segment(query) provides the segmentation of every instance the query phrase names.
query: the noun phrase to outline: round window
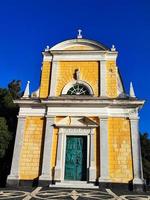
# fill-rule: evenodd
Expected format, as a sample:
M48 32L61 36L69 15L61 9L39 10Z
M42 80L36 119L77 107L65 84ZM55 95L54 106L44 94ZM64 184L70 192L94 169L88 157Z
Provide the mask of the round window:
M87 87L82 84L77 83L75 84L68 90L67 95L89 95L90 93Z

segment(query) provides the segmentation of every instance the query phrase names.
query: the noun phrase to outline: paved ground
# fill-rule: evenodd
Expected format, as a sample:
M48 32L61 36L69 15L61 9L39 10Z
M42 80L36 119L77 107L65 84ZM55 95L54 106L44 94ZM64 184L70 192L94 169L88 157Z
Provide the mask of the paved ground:
M122 192L115 192L109 189L102 190L94 189L77 189L47 188L38 187L36 188L28 188L24 187L17 189L0 188L0 200L2 199L13 200L20 200L18 199L27 200L36 200L40 199L47 200L51 199L52 200L101 200L150 200L150 193L136 193L124 191Z

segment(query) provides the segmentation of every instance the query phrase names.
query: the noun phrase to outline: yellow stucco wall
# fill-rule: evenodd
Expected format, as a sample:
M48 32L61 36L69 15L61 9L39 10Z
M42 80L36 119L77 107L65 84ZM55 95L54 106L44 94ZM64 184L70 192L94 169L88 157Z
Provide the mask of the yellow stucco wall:
M129 120L125 118L109 118L108 123L108 134L109 154L109 175L112 182L117 182L128 183L133 177L132 166L131 147L130 128Z
M23 142L23 146L21 152L19 169L19 173L20 179L25 180L32 180L38 177L41 169L40 163L41 155L41 149L43 137L43 129L44 119L40 117L27 117L26 120L25 124L25 128Z
M115 61L107 61L106 64L106 75L107 89L106 88L107 96L109 97L113 97L111 98L117 97L117 70Z
M73 76L76 69L80 69L80 79L83 81L87 82L93 88L94 92L94 96L98 96L99 94L99 81L100 83L99 76L99 62L93 61L85 62L87 61L61 61L63 62L59 62L58 67L57 75L56 92L56 96L58 96L61 94L62 90L66 84L74 80ZM117 70L115 61L107 61L106 64L106 77L107 87L106 92L107 90L107 95L112 98L117 97ZM46 98L49 94L50 81L51 73L51 63L48 61L44 61L43 64L41 77L40 96L42 98ZM70 47L72 50L78 48L84 50L85 50L83 45L83 48L82 46L80 47Z
M94 96L98 96L99 94L99 62L93 61L88 62L84 61L61 61L63 62L59 62L57 74L56 94L56 96L62 95L61 94L61 93L65 85L74 80L73 77L76 69L79 69L80 71L80 80L87 82L93 89L94 93Z
M40 96L41 98L45 98L48 97L49 93L50 82L51 70L51 62L47 61L44 61L43 63L42 70L41 79L40 92Z

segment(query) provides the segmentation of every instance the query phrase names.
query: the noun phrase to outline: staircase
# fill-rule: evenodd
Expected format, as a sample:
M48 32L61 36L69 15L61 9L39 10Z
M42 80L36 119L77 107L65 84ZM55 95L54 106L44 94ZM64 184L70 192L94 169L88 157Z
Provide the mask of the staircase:
M60 181L62 182L57 182L53 185L54 184L50 185L49 186L49 187L58 188L78 188L93 189L98 189L99 187L100 186L96 186L92 183L88 183L85 181Z

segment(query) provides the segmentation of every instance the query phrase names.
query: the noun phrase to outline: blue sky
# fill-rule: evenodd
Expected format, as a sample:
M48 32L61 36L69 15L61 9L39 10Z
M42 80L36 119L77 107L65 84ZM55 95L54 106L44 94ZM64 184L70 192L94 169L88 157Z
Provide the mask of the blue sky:
M141 119L140 126L140 130L143 132L150 132L150 77L150 0L54 0L1 0L0 3L0 87L6 87L8 83L14 79L18 80L22 80L22 89L24 89L26 83L29 79L31 82L31 90L35 90L39 85L40 75L40 71L42 60L41 52L47 45L51 46L67 39L76 38L78 28L83 29L83 37L90 39L97 40L110 47L114 43L119 53L117 64L121 72L127 93L128 93L130 81L133 81L136 95L140 99L145 99L146 103L140 114Z

